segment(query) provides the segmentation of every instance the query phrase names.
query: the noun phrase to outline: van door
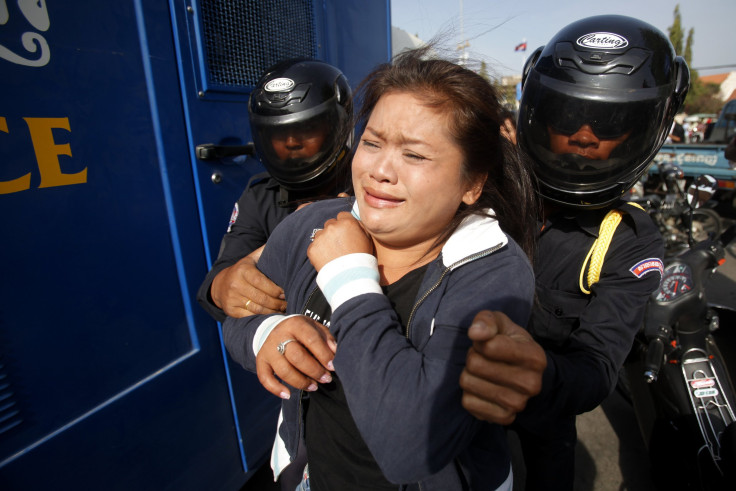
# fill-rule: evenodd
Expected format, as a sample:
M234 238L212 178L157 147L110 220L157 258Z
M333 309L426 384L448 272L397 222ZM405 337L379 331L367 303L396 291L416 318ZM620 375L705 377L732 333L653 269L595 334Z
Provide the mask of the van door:
M710 143L728 143L736 132L736 100L732 100L725 104L719 115L718 119L712 129L707 141Z
M236 489L245 481L245 469L266 459L271 432L251 435L249 454L241 455L241 437L237 431L217 328L197 307L193 293L207 268L189 149L189 132L183 107L170 8L165 2L0 2L0 58L4 86L0 117L0 200L3 237L3 280L0 284L0 489ZM254 401L266 400L264 393L253 393ZM258 413L272 424L273 414Z
M238 144L249 140L245 107L249 78L233 84L210 73L215 64L206 45L221 32L204 29L204 18L217 2L143 2L139 0L110 2L0 1L0 64L3 74L0 113L0 224L2 230L3 274L0 293L0 489L239 489L254 469L267 459L273 437L278 401L241 370L230 374L217 326L195 302L196 291L207 270L235 200L251 175L261 168L251 157L242 161L204 162L195 158L195 146L201 143ZM346 39L323 37L333 28L323 8L355 10L358 3L282 1L241 1L236 9L259 9L263 4L306 5L314 12L316 56L325 55L332 43ZM388 24L385 4L382 14L371 6L357 31L365 42L366 29L380 30ZM261 19L242 26L242 34L263 42ZM346 56L355 52L355 43L346 43ZM385 49L388 36L375 41ZM365 66L377 59L368 55Z
M312 58L324 60L340 68L354 88L373 67L390 59L390 41L388 29L389 2L301 1L272 0L243 2L182 2L174 13L180 77L187 129L190 134L190 156L200 207L200 219L204 237L208 266L215 260L234 205L252 175L265 170L254 155L239 154L251 141L247 104L250 93L260 77L272 64L287 58ZM249 446L266 438L272 443L275 427L276 406L281 402L263 390L256 378L226 357L225 363L231 390L239 433L244 443L243 456L250 454ZM197 149L210 144L218 150L232 155L221 158L205 158ZM240 210L239 213L259 213L261 210Z

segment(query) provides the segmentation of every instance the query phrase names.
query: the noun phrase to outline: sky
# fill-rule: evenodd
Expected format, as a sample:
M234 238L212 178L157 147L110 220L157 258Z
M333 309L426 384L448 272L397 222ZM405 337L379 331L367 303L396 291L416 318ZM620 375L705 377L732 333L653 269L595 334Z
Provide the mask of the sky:
M391 24L426 41L443 32L446 46L460 44L462 32L469 44L468 55L471 60L485 61L491 74L497 77L521 73L525 58L538 47L546 44L553 35L571 22L593 15L618 14L636 17L655 26L665 34L673 23L675 6L679 4L681 21L686 36L689 29L694 28L693 57L690 67L697 69L701 76L736 71L736 0L619 0L615 2L604 2L573 0L515 0L502 2L490 0L391 0ZM524 40L528 43L526 52L515 52L514 48Z

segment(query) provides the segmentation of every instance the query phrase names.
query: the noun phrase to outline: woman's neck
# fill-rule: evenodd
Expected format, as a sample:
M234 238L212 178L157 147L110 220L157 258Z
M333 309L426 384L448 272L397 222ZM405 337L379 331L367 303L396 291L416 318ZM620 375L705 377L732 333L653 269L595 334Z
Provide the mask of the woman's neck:
M441 250L442 244L436 246L430 249L431 243L423 243L408 247L393 247L379 242L374 239L374 244L380 276L380 285L388 285L397 281L407 273L427 264L437 258Z

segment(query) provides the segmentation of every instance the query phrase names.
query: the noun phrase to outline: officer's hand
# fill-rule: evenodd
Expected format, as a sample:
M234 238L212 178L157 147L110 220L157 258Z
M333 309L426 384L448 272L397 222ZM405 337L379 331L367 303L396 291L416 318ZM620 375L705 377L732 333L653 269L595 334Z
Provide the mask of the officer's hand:
M324 325L306 316L294 316L281 321L270 333L260 349L256 358L257 375L261 383L268 391L281 398L288 399L290 395L289 388L280 382L277 377L293 387L309 391L317 391L317 383L328 383L332 381L330 371L334 370L332 363L337 346L333 336ZM287 340L294 340L283 345L283 354L277 348Z
M218 273L211 284L210 292L214 303L229 316L235 318L240 318L255 314L266 314L286 311L286 303L283 290L269 279L255 266L264 247L261 247L231 266Z
M545 352L532 338L526 330L517 325L501 312L480 311L476 316L467 334L474 342L467 355L466 366L460 377L460 385L463 390L462 405L477 418L495 423L507 425L513 422L517 413L524 409L529 398L539 393L541 389L542 376L547 364Z
M316 231L312 242L307 251L310 261L315 268L319 272L323 266L332 260L351 253L364 253L373 254L373 242L359 221L353 217L350 212L340 212L336 218L326 221L323 229Z

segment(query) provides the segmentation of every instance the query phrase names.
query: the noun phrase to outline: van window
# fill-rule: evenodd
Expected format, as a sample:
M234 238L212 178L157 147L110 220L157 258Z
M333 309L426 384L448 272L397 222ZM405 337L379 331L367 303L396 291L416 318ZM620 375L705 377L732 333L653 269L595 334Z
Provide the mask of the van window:
M728 141L736 131L736 100L731 100L723 108L707 140L714 143L723 143Z
M725 128L732 127L736 125L736 100L732 100L725 105L720 115L716 124L716 127L721 128L721 127Z

